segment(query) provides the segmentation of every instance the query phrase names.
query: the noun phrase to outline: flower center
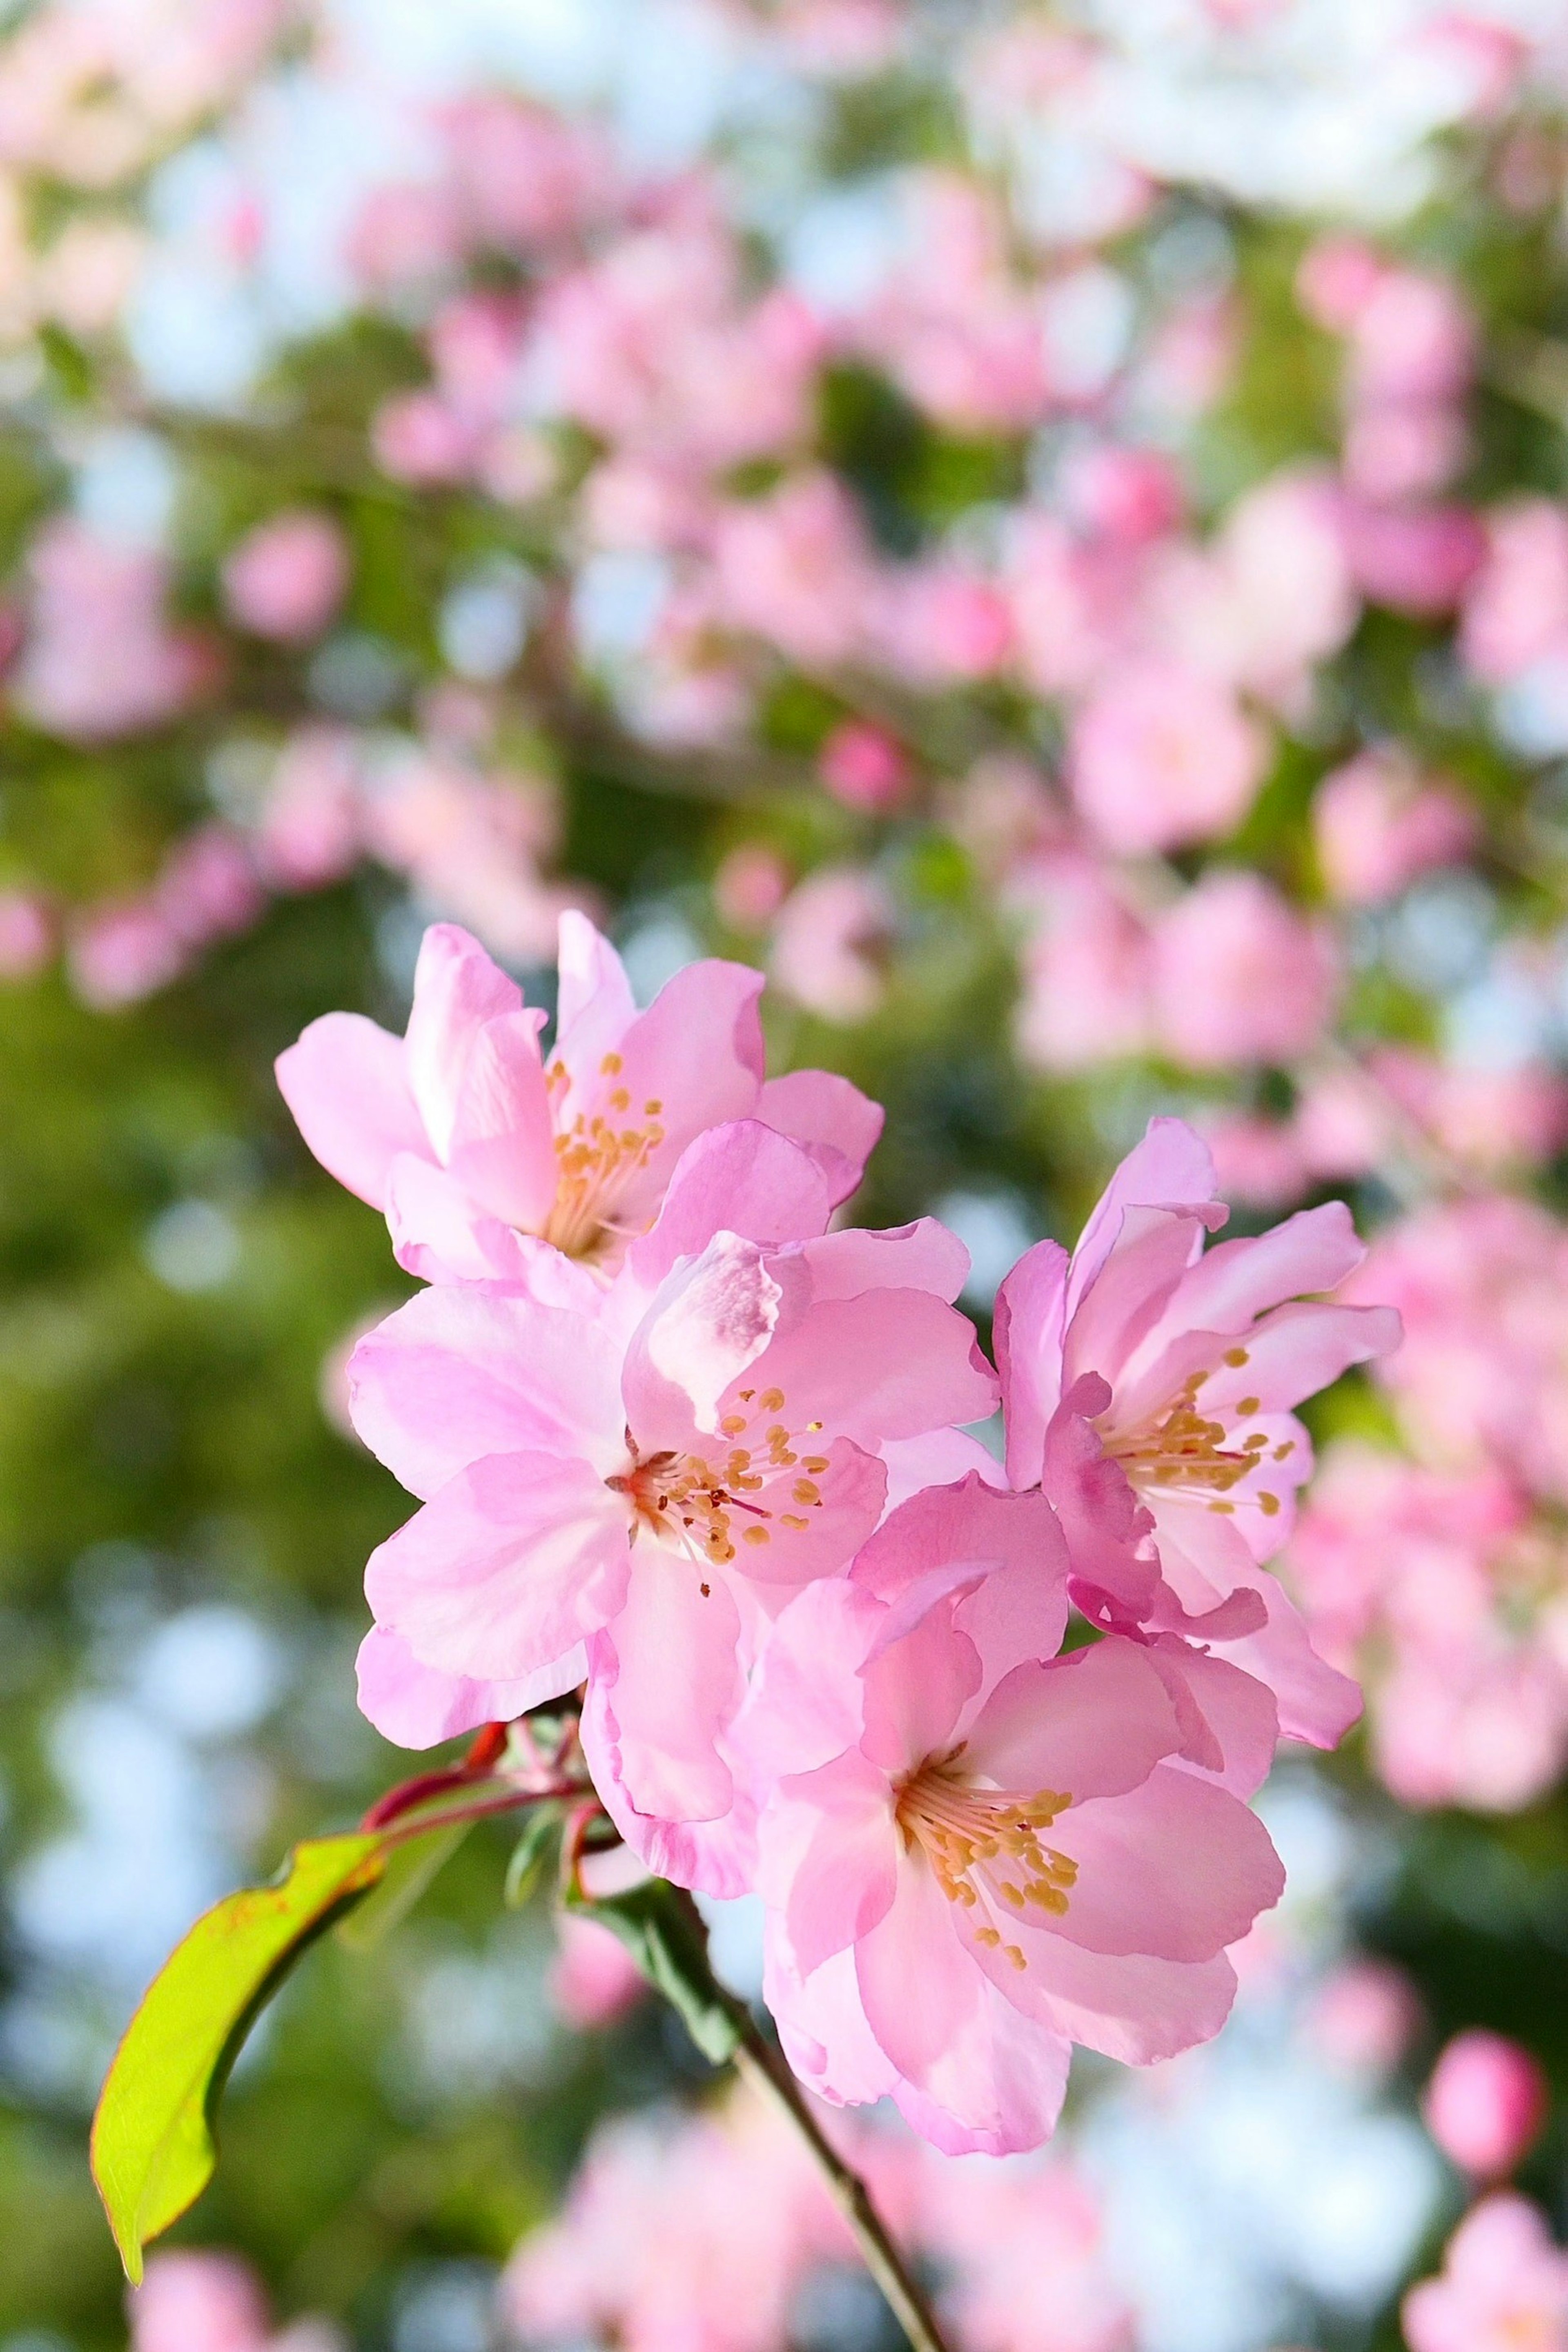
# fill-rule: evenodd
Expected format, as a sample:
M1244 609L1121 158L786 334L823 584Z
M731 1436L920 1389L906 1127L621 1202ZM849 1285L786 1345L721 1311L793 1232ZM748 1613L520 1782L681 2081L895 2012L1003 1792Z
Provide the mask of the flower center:
M959 1769L965 1742L941 1756L929 1758L898 1787L894 1814L908 1851L922 1850L945 1896L966 1910L988 1915L974 1930L977 1942L1002 1951L1020 1970L1027 1965L1021 1947L1005 1941L997 1922L1032 1908L1056 1917L1064 1915L1079 1872L1073 1860L1042 1843L1039 1834L1073 1801L1068 1794L1043 1789L1029 1794L982 1789Z
M1268 1433L1257 1428L1243 1435L1242 1425L1261 1410L1259 1398L1240 1399L1228 1418L1209 1418L1198 1408L1197 1398L1211 1371L1200 1370L1192 1374L1158 1418L1152 1417L1135 1430L1105 1434L1106 1451L1121 1465L1135 1489L1214 1496L1207 1507L1228 1516L1237 1507L1224 1497L1256 1468L1269 1446ZM1281 1508L1277 1494L1257 1490L1249 1496L1268 1517ZM1230 1369L1243 1368L1249 1360L1247 1349L1237 1347L1226 1351L1223 1361ZM1269 1458L1283 1462L1294 1450L1294 1441L1287 1440L1273 1448Z
M593 1258L615 1237L614 1211L631 1179L644 1169L665 1139L662 1100L649 1097L643 1105L638 1123L627 1123L633 1097L624 1086L616 1086L604 1098L605 1109L591 1116L579 1110L567 1125L561 1124L563 1099L571 1081L565 1066L557 1056L546 1069L546 1085L557 1121L554 1143L558 1171L555 1200L546 1221L543 1237L572 1258ZM600 1064L600 1077L613 1080L622 1073L622 1057L608 1052Z
M735 1559L740 1545L761 1553L781 1534L785 1538L805 1531L824 1500L818 1480L833 1466L826 1454L799 1452L799 1445L821 1435L821 1422L809 1422L799 1437L779 1418L786 1404L783 1390L739 1391L736 1403L747 1409L725 1414L719 1427L723 1444L711 1456L669 1450L643 1454L627 1430L628 1468L605 1482L631 1503L633 1540L643 1532L693 1559L721 1567Z

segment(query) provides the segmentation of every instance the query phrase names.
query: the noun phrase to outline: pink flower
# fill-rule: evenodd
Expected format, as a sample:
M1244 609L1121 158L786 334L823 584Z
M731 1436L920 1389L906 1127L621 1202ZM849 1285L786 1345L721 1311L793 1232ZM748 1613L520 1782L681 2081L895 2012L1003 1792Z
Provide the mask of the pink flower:
M192 2251L156 2253L149 2262L143 2284L130 2298L132 2352L264 2352L269 2333L265 2305L253 2274L237 2257L218 2252Z
M418 390L394 395L382 404L372 421L371 441L376 462L392 478L420 486L452 484L466 480L477 459L479 442L475 427L436 391Z
M728 853L715 872L712 884L715 905L723 920L739 931L763 930L779 910L789 890L789 869L776 852L760 843L746 843Z
M171 983L187 967L187 947L163 911L150 898L103 902L74 919L68 936L67 967L73 989L82 1002L98 1010L114 1009L141 1001Z
M1551 2095L1546 2077L1539 2063L1520 2045L1497 2033L1478 2028L1462 2032L1447 2042L1438 2058L1422 2103L1423 2116L1437 2146L1462 2170L1481 2180L1499 2180L1513 2172L1540 2135L1547 2116Z
M1394 1963L1358 1954L1338 1963L1312 1998L1307 2022L1311 2043L1337 2067L1380 2084L1391 2076L1403 2061L1421 2030L1425 2014L1419 1996L1409 1976Z
M885 583L885 606L879 625L887 659L896 671L919 687L932 689L956 682L970 682L997 673L1013 653L1014 631L1011 608L1002 591L970 567L947 558L907 567Z
M1332 234L1316 238L1303 256L1296 278L1296 294L1303 312L1332 334L1350 332L1382 285L1388 265L1362 237L1343 234Z
M306 509L277 515L247 534L225 561L222 578L226 604L236 621L254 635L289 644L304 644L321 634L337 612L349 581L348 553L341 530L325 516Z
M1352 310L1347 393L1355 407L1456 399L1468 389L1476 360L1476 331L1467 305L1452 285L1437 277L1400 268L1382 269Z
M1419 617L1445 615L1459 603L1485 559L1485 540L1480 524L1468 509L1455 504L1385 507L1347 497L1341 507L1341 523L1348 562L1357 586L1367 600Z
M614 166L595 130L509 94L483 90L444 107L437 120L445 141L448 183L468 218L469 235L509 254L556 244L603 215L615 187Z
M1459 640L1461 653L1472 675L1487 685L1506 684L1548 656L1560 656L1568 643L1568 509L1543 499L1531 499L1500 508L1487 517L1487 556L1467 590Z
M636 2004L647 1990L648 1982L619 1937L590 1916L563 1911L555 1921L557 1949L549 1972L548 1990L552 2006L566 2023L581 2031L608 2025Z
M756 1006L763 978L746 967L710 960L676 975L647 1011L637 1013L619 957L581 915L561 918L558 1037L547 1061L539 1045L544 1017L468 934L449 925L431 928L422 946L406 1037L398 1039L358 1014L328 1013L278 1060L279 1084L313 1153L342 1183L386 1214L399 1262L425 1279L522 1279L557 1251L607 1273L654 1219L680 1154L709 1127L752 1117L795 1137L814 1153L835 1205L854 1191L880 1126L880 1112L843 1078L808 1070L767 1083Z
M266 902L248 843L236 829L216 822L197 827L166 856L153 893L156 905L176 936L189 946L199 947L247 929L258 918Z
M1037 1244L1008 1276L997 1296L995 1336L1006 1418L1006 1476L1016 1489L1044 1484L1062 1512L1074 1554L1075 1602L1096 1622L1124 1632L1144 1625L1223 1645L1225 1656L1274 1691L1286 1734L1331 1747L1359 1710L1355 1687L1315 1655L1300 1619L1265 1567L1291 1528L1297 1490L1311 1471L1310 1443L1292 1408L1346 1370L1394 1346L1399 1327L1391 1312L1323 1299L1363 1259L1348 1213L1340 1203L1300 1213L1266 1234L1203 1249L1206 1235L1226 1220L1206 1148L1181 1121L1157 1118L1113 1177L1071 1257L1055 1242ZM1117 1522L1117 1488L1131 1488Z
M769 969L779 987L801 1004L828 1021L847 1026L870 1018L886 992L888 954L893 937L892 908L887 892L875 875L853 866L824 866L804 878L780 908L774 932Z
M846 719L834 728L822 747L819 763L823 782L835 797L852 808L879 813L896 807L907 793L910 779L908 758L897 740L881 728L867 721Z
M1321 931L1298 915L1267 881L1250 870L1209 869L1196 886L1158 917L1153 927L1153 1008L1161 1043L1173 1058L1201 1069L1254 1063L1287 1064L1316 1046L1331 1012L1335 977L1329 944Z
M1358 1294L1391 1300L1403 1316L1406 1344L1378 1373L1394 1399L1406 1436L1427 1459L1451 1467L1477 1467L1491 1460L1506 1467L1530 1490L1554 1502L1568 1499L1568 1354L1562 1306L1568 1283L1568 1232L1545 1208L1524 1198L1494 1192L1426 1208L1381 1235L1358 1282Z
M1181 477L1172 458L1158 451L1102 445L1070 453L1063 468L1062 488L1066 507L1074 522L1092 535L1135 547L1173 531L1183 520L1185 502Z
M996 1391L967 1321L949 1306L968 1271L963 1249L931 1220L890 1234L824 1234L833 1192L812 1154L749 1120L700 1138L682 1160L654 1229L634 1244L608 1290L563 1257L531 1293L458 1284L425 1291L360 1344L350 1368L355 1428L426 1507L372 1557L365 1582L377 1624L361 1702L388 1733L421 1744L449 1735L458 1701L482 1721L590 1680L583 1732L596 1787L628 1842L664 1873L731 1893L741 1884L749 1818L722 1748L751 1646L791 1590L844 1568L881 1512L889 1476L877 1449L984 1416ZM426 1692L431 1725L415 1738Z
M158 726L184 706L204 680L205 662L195 639L168 629L163 608L167 566L154 551L112 544L73 520L56 517L35 539L27 560L32 586L30 629L13 682L17 706L37 726L70 740L108 740Z
M1513 1811L1554 1784L1568 1751L1568 1635L1561 1572L1553 1542L1535 1527L1521 1493L1494 1470L1449 1476L1378 1449L1343 1440L1331 1448L1291 1544L1286 1570L1318 1648L1333 1662L1365 1675L1374 1769L1400 1802L1415 1808L1458 1803L1479 1811Z
M1068 1555L1050 1507L1039 1495L999 1496L975 1479L918 1495L892 1514L856 1562L853 1579L815 1586L779 1618L741 1738L764 1775L758 1884L767 1906L767 1997L795 2071L835 2104L891 2096L918 2131L948 2150L1003 2153L1037 2145L1055 2126L1074 2040L1137 2063L1169 2055L1218 2031L1236 1985L1225 1951L1279 1895L1283 1877L1263 1828L1237 1798L1177 1762L1191 1736L1149 1650L1117 1636L1058 1658L1068 1610Z
M1340 900L1354 905L1373 905L1392 898L1421 873L1462 861L1474 846L1479 830L1475 810L1457 789L1443 782L1426 781L1398 757L1374 751L1361 755L1322 779L1313 799L1313 823L1318 856L1331 893Z
M1568 2346L1568 2258L1552 2244L1539 2210L1517 2194L1497 2194L1483 2200L1468 2213L1447 2245L1442 2275L1417 2285L1405 2296L1401 2315L1410 2352L1563 2352Z
M1090 858L1076 856L1049 856L1019 879L1018 907L1030 926L1023 951L1024 992L1016 1017L1017 1048L1026 1061L1039 1068L1070 1070L1150 1050L1152 1030L1151 943L1145 924L1117 889L1114 879Z
M1247 811L1265 773L1268 740L1222 686L1194 670L1163 660L1147 660L1121 669L1083 709L1074 722L1069 760L1070 788L1082 813L1107 845L1122 853L1165 849L1229 833Z
M341 878L355 864L364 845L358 748L353 737L345 730L314 725L301 728L286 740L271 776L257 824L258 859L264 875L276 887L296 890L316 889Z
M877 593L869 548L848 496L834 477L821 471L794 475L763 498L726 505L716 526L713 553L717 607L731 625L751 630L807 669L833 669L853 658L865 640Z

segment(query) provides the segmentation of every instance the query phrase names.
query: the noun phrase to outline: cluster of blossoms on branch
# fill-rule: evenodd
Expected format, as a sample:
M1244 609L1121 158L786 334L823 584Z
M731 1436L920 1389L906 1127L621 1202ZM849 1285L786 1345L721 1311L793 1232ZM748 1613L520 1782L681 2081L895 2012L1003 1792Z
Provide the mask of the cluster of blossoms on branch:
M599 1800L628 1848L658 1874L716 1895L759 1892L767 1908L766 1996L796 2074L838 2105L891 2096L919 2131L949 2151L1027 2149L1054 2127L1074 2042L1138 2063L1165 2057L1217 2032L1236 1990L1227 1951L1279 1895L1282 1871L1248 1804L1283 1736L1331 1747L1358 1712L1355 1685L1321 1661L1270 1570L1311 1461L1300 1401L1394 1343L1393 1313L1330 1297L1363 1256L1343 1208L1310 1210L1261 1238L1205 1245L1224 1219L1206 1149L1181 1122L1158 1120L1121 1168L1072 1255L1047 1242L1024 1255L998 1294L994 1373L954 1301L968 1257L938 1221L868 1233L837 1222L881 1126L877 1107L826 1072L765 1079L755 971L715 961L689 966L638 1013L616 953L581 916L563 919L556 1034L471 938L449 926L426 933L405 1038L351 1014L325 1015L279 1062L279 1084L316 1157L386 1218L398 1262L427 1286L358 1344L348 1369L354 1427L423 1507L370 1560L360 1703L388 1737L420 1747L580 1690L582 1745ZM1005 1460L967 1433L1002 1405Z

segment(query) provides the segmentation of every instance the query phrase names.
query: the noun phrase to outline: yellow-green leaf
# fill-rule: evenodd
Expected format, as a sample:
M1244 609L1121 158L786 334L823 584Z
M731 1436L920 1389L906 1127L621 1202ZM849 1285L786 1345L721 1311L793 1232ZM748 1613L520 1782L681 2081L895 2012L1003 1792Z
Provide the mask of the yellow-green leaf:
M302 1843L279 1882L229 1895L202 1917L175 1949L139 2006L114 2058L99 2103L91 2137L92 2171L128 2275L140 2281L144 2246L187 2210L210 2180L216 2161L212 2126L217 2099L251 2023L304 1948L376 1886L386 1866L387 1837L376 1831Z

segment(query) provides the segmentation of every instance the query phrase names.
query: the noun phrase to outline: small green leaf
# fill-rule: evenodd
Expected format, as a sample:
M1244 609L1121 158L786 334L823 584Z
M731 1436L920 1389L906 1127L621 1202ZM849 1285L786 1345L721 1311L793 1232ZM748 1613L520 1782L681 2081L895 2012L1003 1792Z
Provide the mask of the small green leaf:
M128 2277L141 2281L143 2247L189 2208L211 2179L216 2160L212 2127L217 2100L251 2023L307 1945L376 1886L385 1869L387 1843L382 1832L359 1833L305 1843L294 1850L285 1874L270 1886L239 1891L214 1906L186 1935L144 1996L116 2053L95 2116L91 2139L92 2171Z
M528 1816L510 1860L504 1886L504 1900L509 1908L521 1908L529 1899L549 1863L561 1827L562 1807L546 1802L536 1805Z
M567 1907L584 1912L613 1930L624 1942L648 1979L676 2009L699 2048L715 2065L728 2062L744 2037L749 2022L743 2005L717 1981L708 1958L708 1931L690 1896L661 1879L649 1879L622 1893L598 1900L567 1895Z

